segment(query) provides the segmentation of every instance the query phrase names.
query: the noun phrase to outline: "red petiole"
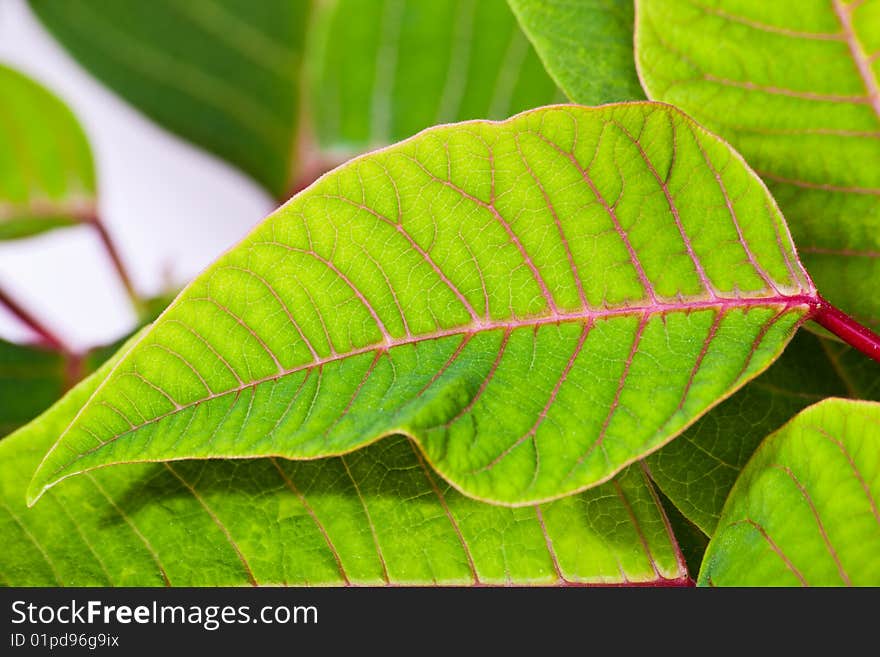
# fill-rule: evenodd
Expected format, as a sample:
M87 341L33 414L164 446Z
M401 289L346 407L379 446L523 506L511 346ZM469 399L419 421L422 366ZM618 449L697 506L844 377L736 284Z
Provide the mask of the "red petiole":
M865 354L874 360L880 363L880 336L858 322L829 303L823 298L817 295L817 301L809 318L828 330L840 338L849 345Z

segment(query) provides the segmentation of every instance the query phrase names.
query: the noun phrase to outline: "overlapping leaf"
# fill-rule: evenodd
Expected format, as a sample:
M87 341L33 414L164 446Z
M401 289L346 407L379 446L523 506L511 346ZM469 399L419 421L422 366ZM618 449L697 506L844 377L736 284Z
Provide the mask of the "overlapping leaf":
M595 105L609 102L640 99L644 97L636 72L633 55L633 0L508 0L521 25L550 74L572 102Z
M636 54L641 76L649 97L675 104L731 142L767 182L788 219L801 252L820 289L833 303L853 310L876 328L880 322L880 297L873 293L880 276L880 63L880 1L814 0L794 3L749 1L637 0Z
M31 425L0 444L0 529L5 541L0 557L0 583L7 585L85 585L410 584L594 584L686 582L687 576L664 517L648 481L637 466L596 490L538 507L512 509L479 503L460 495L429 470L412 444L399 437L344 457L297 463L278 459L118 466L91 473L51 491L37 508L27 509L23 501L29 475L52 441L102 379L111 364Z
M77 120L64 103L38 84L14 70L0 65L0 240L23 237L55 228L91 220L95 213L95 183L93 162L88 142Z
M841 343L803 332L796 336L786 351L770 369L729 400L725 401L699 420L678 439L647 458L652 477L659 487L687 517L709 535L713 533L728 495L741 470L763 439L809 405L831 396L880 400L880 365Z
M344 454L391 434L410 434L442 476L473 497L514 505L552 499L604 482L621 468L667 442L708 408L768 367L814 302L814 290L797 260L782 218L763 186L728 146L667 105L639 103L598 108L560 107L532 111L502 123L476 122L432 129L407 142L348 163L293 199L190 285L106 379L42 463L31 486L31 500L61 479L111 463L192 458L279 456L298 459Z
M700 576L701 585L874 585L880 585L880 512L877 507L880 490L880 403L832 399L812 406L763 443L743 471L731 493L705 557Z
M314 70L312 117L323 146L350 152L398 141L432 125L471 119L502 119L521 111L563 99L503 0L337 0L319 5L317 11L315 48L310 53Z
M239 166L276 195L284 193L291 182L299 105L301 62L310 3L281 0L189 0L181 3L174 0L96 2L92 0L31 0L31 7L53 34L86 68L140 110L173 131Z

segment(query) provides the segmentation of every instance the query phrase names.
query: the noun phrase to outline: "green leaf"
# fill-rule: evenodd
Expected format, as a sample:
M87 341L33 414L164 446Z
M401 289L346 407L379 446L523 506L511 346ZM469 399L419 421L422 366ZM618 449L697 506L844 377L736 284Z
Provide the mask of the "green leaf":
M880 276L880 64L880 10L877 2L814 1L793 3L743 0L706 3L689 0L637 0L636 43L637 66L649 97L673 103L731 142L766 181L789 221L801 254L823 294L834 304L850 309L876 328L880 323L880 296L873 293Z
M678 545L690 573L698 573L708 544L709 539L703 531L684 516L670 499L658 490L658 497L669 521L669 525ZM649 469L645 466L647 473L652 475Z
M762 444L739 477L726 504L717 531L709 545L699 578L702 585L778 585L787 586L880 585L880 515L877 502L880 492L880 403L830 399L807 409Z
M633 56L633 0L508 0L524 31L532 43L550 75L573 102L594 105L615 101L642 99L644 95L636 71Z
M310 3L281 0L189 0L183 3L172 0L96 2L92 0L30 0L32 9L51 32L83 66L138 109L167 128L240 167L277 196L285 192L291 180L299 102L300 66Z
M807 406L832 396L880 400L880 365L854 350L836 341L820 338L809 332L800 332L779 359L768 371L699 420L678 439L648 457L652 479L685 516L709 535L713 534L725 501L741 470L763 439Z
M62 101L34 81L7 67L0 65L0 240L21 238L52 229L91 220L95 213L95 185L93 161L87 139L75 117Z
M605 482L623 467L668 442L701 414L769 366L815 302L815 292L796 258L783 220L763 186L728 146L667 105L635 103L595 108L569 106L534 110L502 123L474 122L435 128L396 146L351 161L291 200L191 284L111 373L43 461L30 487L30 500L63 478L112 463L193 458L280 456L303 460L347 453L393 433L412 436L441 475L472 497L515 506L549 500Z
M42 345L20 344L11 343L0 339L0 438L31 421L58 400L75 384L95 371L110 358L132 337L130 335L110 344L96 346L83 353L65 353ZM166 296L158 296L142 300L146 321L153 321L172 299Z
M66 389L69 376L69 366L68 357L58 352L34 346L20 345L0 340L0 438L33 419L60 398Z
M322 146L346 152L359 152L368 147L396 142L432 125L470 119L502 119L526 109L562 99L504 0L338 0L320 5L316 19L314 48L310 55L314 69L312 117Z
M112 361L39 419L0 444L0 529L5 541L0 556L0 585L123 585L154 586L278 584L456 584L665 583L686 583L687 576L652 488L637 465L598 489L541 506L512 509L479 503L460 495L431 472L408 440L397 437L344 457L297 463L278 459L123 465L93 472L51 490L39 506L29 510L24 503L27 479L50 444L113 366Z

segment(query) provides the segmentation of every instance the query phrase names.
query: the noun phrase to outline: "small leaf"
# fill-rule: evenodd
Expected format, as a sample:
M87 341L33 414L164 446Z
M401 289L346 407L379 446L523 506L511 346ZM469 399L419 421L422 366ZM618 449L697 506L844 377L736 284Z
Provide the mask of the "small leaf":
M29 492L31 501L63 478L112 463L197 458L279 456L297 460L348 453L390 434L413 436L437 471L469 496L514 506L550 500L599 484L635 460L665 444L710 407L768 367L817 299L794 251L783 220L763 186L729 147L665 104L637 103L597 108L559 107L531 111L503 123L475 122L431 129L397 146L351 161L294 198L189 286L107 378L41 464Z
M716 532L708 548L700 576L702 585L776 585L789 586L880 585L880 513L877 508L880 490L880 403L830 399L807 409L761 445L740 475L726 504Z
M594 105L615 101L640 99L644 97L636 71L633 56L633 0L581 0L574 2L567 0L508 0L522 27L541 58L548 72L573 102Z
M394 438L347 456L299 463L277 459L126 465L95 471L50 491L38 508L28 509L23 502L27 479L54 437L70 420L113 365L112 361L39 419L0 443L0 531L5 540L0 556L0 584L16 586L88 585L149 586L284 584L538 584L686 583L687 577L653 490L638 466L593 491L542 506L513 509L479 503L462 496L431 472L408 440Z
M317 7L315 49L309 54L316 71L313 82L313 117L321 144L332 149L358 153L366 147L394 143L432 125L471 119L502 119L526 109L563 99L546 72L504 0L340 0L321 4Z
M709 535L713 534L726 499L741 470L763 439L809 405L830 396L880 400L880 365L837 341L820 338L809 332L799 332L777 362L735 396L723 402L699 420L678 439L648 457L652 479L685 516Z
M95 185L93 161L87 139L75 117L65 104L40 85L12 69L0 65L0 240L24 237L56 228L91 220L95 213Z
M880 18L877 1L848 3L843 0L792 3L745 0L700 3L689 0L637 0L636 43L637 66L649 97L676 105L731 142L768 184L789 221L801 254L823 294L834 304L850 309L876 329L880 324L880 297L874 292L880 273L880 64Z
M298 113L301 57L310 3L281 0L242 1L188 0L184 2L121 0L100 3L93 0L29 0L33 10L55 37L92 73L144 113L176 133L237 165L277 196L285 192L291 180Z

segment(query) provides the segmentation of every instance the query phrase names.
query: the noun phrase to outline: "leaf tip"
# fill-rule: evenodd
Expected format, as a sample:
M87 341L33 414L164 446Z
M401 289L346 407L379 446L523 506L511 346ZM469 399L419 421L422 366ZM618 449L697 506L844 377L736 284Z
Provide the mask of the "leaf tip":
M42 466L34 474L29 484L25 493L25 500L28 508L32 508L42 497L48 490L57 484L61 479L49 480L42 474Z

